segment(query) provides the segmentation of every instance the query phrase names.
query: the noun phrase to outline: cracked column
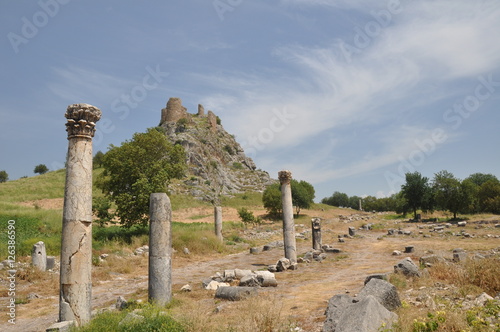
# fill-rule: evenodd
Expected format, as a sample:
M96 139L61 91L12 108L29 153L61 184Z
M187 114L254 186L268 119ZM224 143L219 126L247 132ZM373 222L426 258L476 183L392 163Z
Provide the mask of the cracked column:
M291 183L292 175L290 171L285 170L279 172L278 177L281 184L282 212L283 210L283 232L284 242L285 258L289 259L293 265L297 262L296 247L295 231L294 227L293 210L292 196L291 189Z
M172 284L171 273L172 240L171 225L171 205L170 200L166 193L154 193L150 195L150 209L149 207L150 219L149 248L149 265L148 288L148 297L150 301L158 305L163 306L169 303L172 297L171 292Z
M215 206L214 209L214 218L215 230L215 234L219 241L223 242L222 227L222 207L218 206Z
M91 317L91 294L92 240L92 138L95 132L95 123L101 118L101 111L96 107L86 104L75 104L68 106L65 116L67 118L66 129L68 133L68 146L66 170L66 180L64 200L61 249L60 270L60 298L59 321L74 321L76 326L80 326L90 321Z

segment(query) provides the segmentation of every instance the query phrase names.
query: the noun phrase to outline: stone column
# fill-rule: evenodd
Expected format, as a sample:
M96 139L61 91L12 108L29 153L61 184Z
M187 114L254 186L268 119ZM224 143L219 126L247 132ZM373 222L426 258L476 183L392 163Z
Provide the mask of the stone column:
M320 218L312 218L311 222L312 224L312 235L313 249L317 250L321 250L322 243Z
M43 241L40 241L33 245L31 256L32 254L32 264L35 268L36 267L42 271L46 271L47 267L47 261L46 250L45 245Z
M297 262L296 247L295 231L294 226L292 197L290 184L292 176L290 171L285 170L279 172L278 177L281 184L282 212L283 210L283 232L284 242L285 258L289 259L293 265Z
M150 195L150 222L149 245L149 267L148 290L148 295L149 301L157 304L163 306L169 303L172 296L171 291L172 287L171 270L172 243L171 222L171 205L170 200L166 193L154 193Z
M60 269L60 298L59 321L75 321L76 326L80 326L90 321L91 317L91 286L92 246L92 138L95 132L95 123L101 118L101 111L96 107L86 104L75 104L68 106L65 116L67 119L68 145L62 231Z
M362 199L359 199L359 211L363 211L362 206Z
M223 241L222 230L222 207L218 206L215 206L214 209L214 215L215 233L216 237L222 242Z

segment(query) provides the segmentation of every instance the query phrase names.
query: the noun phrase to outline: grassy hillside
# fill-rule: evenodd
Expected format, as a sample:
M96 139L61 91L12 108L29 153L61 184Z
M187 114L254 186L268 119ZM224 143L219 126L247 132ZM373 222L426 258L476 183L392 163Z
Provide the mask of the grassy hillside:
M60 237L62 225L62 207L64 196L65 170L61 169L41 175L0 183L0 243L7 244L7 226L9 220L15 220L17 256L25 256L30 254L33 244L39 241L45 241L48 255L58 255L60 251ZM127 230L116 225L105 229L94 227L94 249L113 246L146 244L148 230L134 228ZM192 236L187 233L194 233L214 241L212 234L211 226L201 223L194 223L188 227L175 222L173 227L177 230L174 244L182 248ZM230 207L257 206L261 201L261 193L249 193L236 195L233 199L224 198L221 205ZM183 195L170 195L173 210L204 208L211 208L211 204ZM7 245L0 245L0 260L7 258ZM217 244L211 243L206 245L219 253L224 249ZM94 185L93 192L94 197L103 195ZM93 170L93 179L95 180L102 170ZM236 228L242 225L237 226L228 224L228 228Z

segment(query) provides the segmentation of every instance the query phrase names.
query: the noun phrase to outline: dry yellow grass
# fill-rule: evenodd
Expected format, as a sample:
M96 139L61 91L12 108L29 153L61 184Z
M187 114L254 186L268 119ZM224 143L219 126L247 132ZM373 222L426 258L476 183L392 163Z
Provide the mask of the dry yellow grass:
M193 254L188 256L178 253L174 255L173 264L174 274L173 287L175 303L170 311L175 317L186 323L191 331L261 331L284 330L297 324L305 331L316 331L323 321L327 301L334 295L348 291L354 296L363 286L364 277L373 273L391 272L395 263L402 258L391 255L394 250L404 250L406 245L414 245L416 250L411 256L415 259L432 252L451 258L453 248L462 248L467 251L488 250L499 246L498 239L483 237L488 234L500 234L500 230L489 226L476 228L470 220L465 230L477 237L469 239L446 235L442 236L432 233L428 229L418 230L416 224L385 220L380 216L365 212L361 215L373 217L369 220L359 220L348 223L338 220L339 214L348 215L358 211L338 209L304 210L308 215L297 220L296 224L304 224L298 230L307 230L310 226L310 217L319 216L323 218L323 242L346 252L341 254L329 254L325 261L299 265L299 270L277 274L279 287L271 289L263 289L258 297L237 303L214 300L214 294L201 288L201 280L225 269L240 268L262 269L283 255L281 248L257 255L242 254L229 256L214 251L201 255ZM94 257L105 252L111 255L93 268L94 297L101 307L107 306L115 300L107 294L110 290L131 291L123 294L130 299L147 299L147 256L133 256L132 249L147 243L147 236L133 239L133 245L119 249L112 243L95 252ZM20 295L25 296L31 292L42 294L41 298L19 306L20 321L57 312L58 296L58 274L39 274L34 271L19 279ZM429 287L437 280L441 280L438 274L453 274L437 267L430 279L394 280L403 291L409 288ZM198 217L210 212L211 208L198 208L179 212L177 220L214 222L211 217ZM380 223L380 227L372 231L358 231L359 236L353 239L346 239L346 243L338 243L338 235L346 234L348 227L353 226L357 228L369 222ZM400 308L401 325L426 315L426 309ZM413 236L386 236L386 229L399 227L413 231ZM277 230L281 228L280 221L259 226L255 230ZM254 240L256 246L282 239L278 233L269 238ZM298 241L299 254L310 250L311 240ZM195 289L190 293L179 293L180 286L189 282ZM243 230L232 230L237 236L244 237ZM232 208L228 208L225 215L231 218ZM451 231L457 232L463 229L453 226ZM462 323L457 319L453 326L458 326ZM255 214L263 212L256 208ZM453 312L448 319L453 320ZM489 274L493 277L496 270ZM432 237L424 238L428 233ZM220 306L220 312L214 312Z

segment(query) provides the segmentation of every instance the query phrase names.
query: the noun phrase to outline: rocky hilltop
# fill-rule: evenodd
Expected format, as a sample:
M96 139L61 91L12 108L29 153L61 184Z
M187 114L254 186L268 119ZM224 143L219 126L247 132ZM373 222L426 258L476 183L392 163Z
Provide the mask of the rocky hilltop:
M169 189L173 194L188 194L207 201L217 200L220 195L228 195L250 191L263 191L266 186L273 182L268 173L257 169L252 159L246 156L243 150L233 135L226 132L221 124L221 120L210 110L206 114L203 105L198 105L197 113L193 114L188 113L187 109L183 106L180 98L170 98L166 106L161 112L160 126L166 130L166 135L172 143L182 145L186 152L188 170L187 179L180 182L173 182Z

